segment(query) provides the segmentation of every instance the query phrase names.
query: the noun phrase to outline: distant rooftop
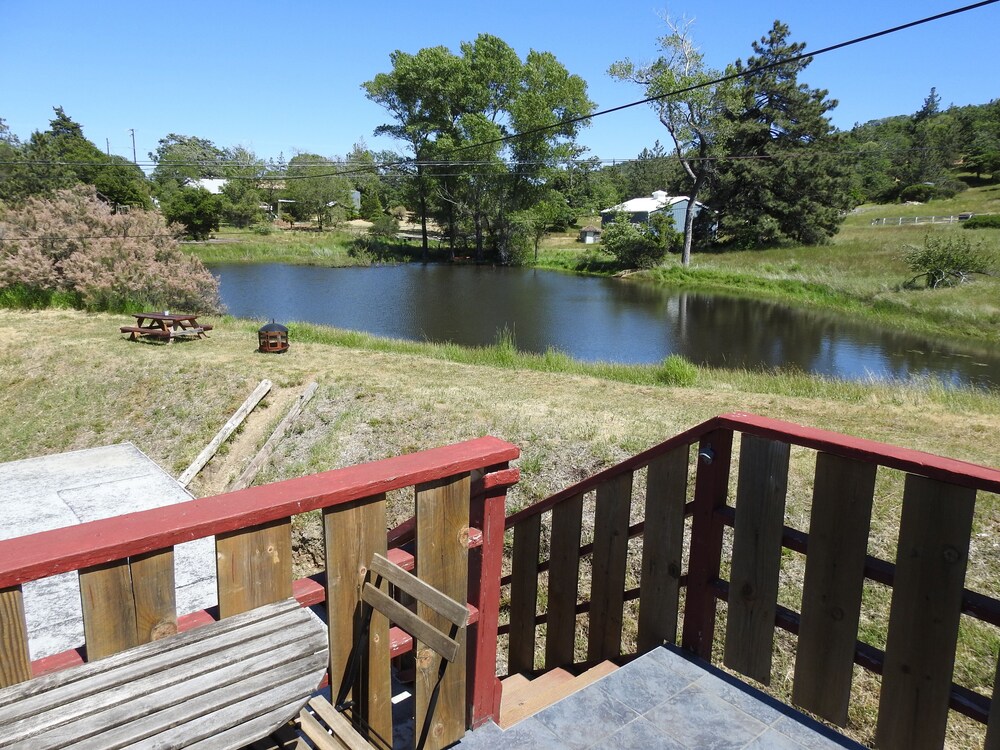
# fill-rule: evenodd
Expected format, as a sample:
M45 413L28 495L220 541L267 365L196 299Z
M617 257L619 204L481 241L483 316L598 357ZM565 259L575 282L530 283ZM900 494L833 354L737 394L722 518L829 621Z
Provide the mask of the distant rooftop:
M643 212L651 213L680 202L688 200L687 196L670 196L664 191L655 191L649 196L635 198L601 211L602 214L622 212L635 213Z

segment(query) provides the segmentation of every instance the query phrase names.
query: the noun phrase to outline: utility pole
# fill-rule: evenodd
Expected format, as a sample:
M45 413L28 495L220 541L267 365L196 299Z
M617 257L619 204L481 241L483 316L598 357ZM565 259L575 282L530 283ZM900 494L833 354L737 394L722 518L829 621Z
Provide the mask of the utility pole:
M133 156L133 163L137 165L136 151L134 129L130 129L129 131L131 135L132 140Z
M109 158L110 156L110 147L109 138L106 138L106 153Z

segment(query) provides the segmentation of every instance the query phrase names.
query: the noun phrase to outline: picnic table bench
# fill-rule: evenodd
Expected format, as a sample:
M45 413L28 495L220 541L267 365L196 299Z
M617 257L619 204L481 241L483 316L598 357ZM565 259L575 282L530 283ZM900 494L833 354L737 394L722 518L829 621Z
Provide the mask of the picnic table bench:
M328 652L325 628L318 618L292 598L124 651L115 655L0 690L0 748L42 750L71 747L81 750L117 750L121 748L197 748L201 750L236 750L269 735L296 715L319 685L327 669Z
M212 330L213 326L209 324L198 324L196 315L164 312L145 312L132 315L136 320L136 326L120 326L120 332L130 334L129 339L134 341L141 337L149 337L161 339L166 339L169 343L178 338L190 337L195 338L201 338L206 336L208 331Z

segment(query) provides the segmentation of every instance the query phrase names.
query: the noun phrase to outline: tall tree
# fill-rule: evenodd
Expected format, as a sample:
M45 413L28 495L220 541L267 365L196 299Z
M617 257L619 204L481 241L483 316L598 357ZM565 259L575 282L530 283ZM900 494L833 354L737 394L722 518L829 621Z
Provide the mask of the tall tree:
M459 56L442 47L426 48L413 55L397 51L391 57L393 72L379 74L363 86L369 98L385 107L396 122L380 126L375 133L391 135L405 142L415 159L418 212L422 222L426 260L426 217L437 204L437 214L453 243L462 235L474 236L476 257L483 258L487 242L499 258L511 257L510 243L517 228L507 215L528 207L538 196L541 182L565 159L576 152L575 137L585 122L571 122L593 111L583 79L570 74L551 54L531 50L524 61L501 39L484 33L471 42L463 42Z
M676 156L687 177L688 206L685 215L683 235L682 265L690 265L697 203L708 183L715 165L715 157L721 153L727 137L727 122L722 116L733 88L727 83L711 83L720 77L720 72L706 67L703 56L696 46L690 33L691 21L664 18L670 33L657 40L661 56L651 64L639 66L627 59L614 63L609 70L611 77L643 85L647 97L657 97L651 104L671 138Z
M758 247L789 241L813 245L835 234L846 212L852 205L849 175L843 161L833 154L833 128L826 114L838 104L822 89L812 89L797 80L799 75L811 62L811 56L781 64L803 53L805 44L788 42L789 28L777 20L767 35L752 44L754 54L744 63L738 59L733 70L741 75L736 97L725 115L728 122L727 153L732 157L719 163L712 196L720 212L719 234L740 247Z
M261 183L267 172L267 164L251 150L241 145L225 149L225 163L223 173L227 181L222 188L222 215L229 223L239 228L245 228L262 218L261 199Z
M176 190L200 179L224 178L224 168L225 152L208 139L172 133L159 140L156 151L149 153L149 158L156 164L152 176L155 194L162 200L168 199Z
M286 197L295 202L290 205L289 212L302 219L316 219L320 232L332 219L345 218L352 207L350 194L352 189L350 181L339 173L338 165L332 160L313 154L304 153L295 155L289 162L287 172L285 193Z

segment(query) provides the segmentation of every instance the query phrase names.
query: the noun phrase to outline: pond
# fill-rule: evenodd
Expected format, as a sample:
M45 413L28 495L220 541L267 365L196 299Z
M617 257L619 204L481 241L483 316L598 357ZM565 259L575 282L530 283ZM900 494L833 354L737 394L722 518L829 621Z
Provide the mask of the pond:
M959 346L854 322L838 316L737 297L689 292L619 279L585 277L532 269L416 264L363 268L323 268L277 264L212 266L211 271L219 277L222 300L232 315L283 322L302 321L368 332L377 336L478 346L494 343L505 328L513 332L518 349L535 352L556 348L580 360L652 364L675 352L696 363L718 367L757 369L795 369L845 379L936 377L950 383L1000 388L1000 356L984 347Z

